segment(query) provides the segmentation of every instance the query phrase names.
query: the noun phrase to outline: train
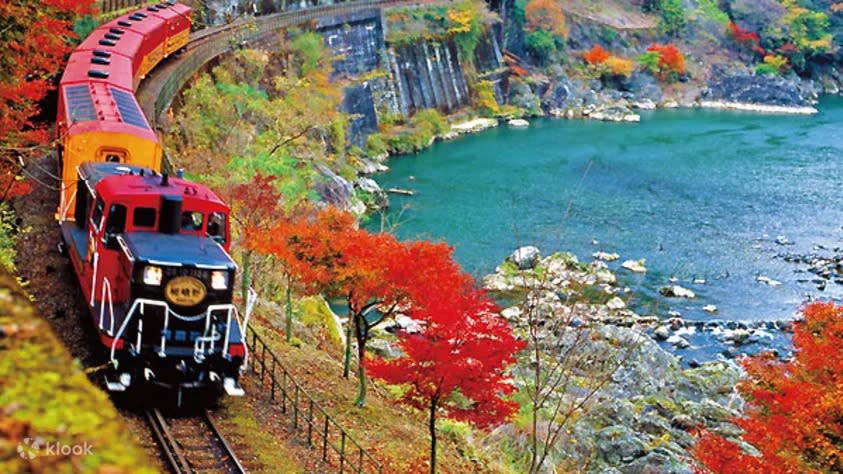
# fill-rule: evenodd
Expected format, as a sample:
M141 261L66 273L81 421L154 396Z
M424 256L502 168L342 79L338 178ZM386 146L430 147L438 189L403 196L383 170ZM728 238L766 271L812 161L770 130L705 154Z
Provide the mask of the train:
M244 324L233 301L233 288L237 267L230 255L230 208L207 186L185 179L180 171L172 176L162 172L162 146L135 98L136 85L159 63L182 48L189 42L191 9L171 0L122 15L96 28L71 55L60 81L56 124L61 185L57 215L61 237L60 249L69 256L101 345L109 356L104 382L110 392L143 393L155 386L178 394L179 404L186 390L238 396L244 393L238 382L247 357Z

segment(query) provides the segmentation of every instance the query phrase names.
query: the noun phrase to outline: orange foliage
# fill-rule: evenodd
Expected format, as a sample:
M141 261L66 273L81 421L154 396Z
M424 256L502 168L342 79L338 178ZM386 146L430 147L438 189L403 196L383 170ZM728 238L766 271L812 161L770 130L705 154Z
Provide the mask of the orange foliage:
M608 68L611 74L618 76L630 77L634 71L635 65L632 60L623 58L616 56L610 56L604 63Z
M530 0L525 9L526 25L528 31L544 30L560 37L567 37L568 30L564 14L559 0Z
M583 53L583 57L588 64L593 65L601 64L605 62L609 59L610 55L603 47L596 43L587 53Z
M685 60L683 54L672 44L663 44L655 43L646 50L650 52L657 52L659 55L659 64L660 70L664 73L669 73L684 74L685 70Z
M843 472L843 446L840 442L843 437L843 397L843 306L836 306L830 303L814 303L805 308L803 321L795 323L793 339L795 355L787 361L781 361L769 354L748 358L743 364L750 378L737 388L750 401L745 417L736 421L744 431L742 439L757 448L762 456L756 457L744 453L737 444L712 434L704 434L693 451L698 459L710 472L726 474L759 473L781 474Z
M843 2L837 2L839 3L835 3L830 6L830 10L832 13L836 13L842 11L843 11Z

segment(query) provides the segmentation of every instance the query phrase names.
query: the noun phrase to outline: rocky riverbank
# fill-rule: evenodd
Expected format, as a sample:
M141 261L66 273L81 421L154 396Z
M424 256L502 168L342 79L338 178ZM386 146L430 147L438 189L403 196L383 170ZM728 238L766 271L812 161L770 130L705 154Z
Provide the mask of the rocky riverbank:
M483 287L507 301L530 301L505 308L502 313L518 331L524 332L530 324L529 318L540 314L538 341L553 341L548 346L574 351L595 367L601 367L608 360L623 360L604 385L591 394L584 387L588 382L573 385L554 395L584 406L568 423L566 434L556 447L559 456L596 473L693 472L694 464L688 453L695 441L693 433L702 427L735 439L741 431L730 421L741 414L743 402L734 389L743 371L732 361L725 359L685 368L680 358L660 346L652 334L671 324L651 315L639 315L626 306L630 290L619 286L617 278L601 259L586 263L567 253L558 253L543 258L534 246L517 250L491 274L483 278ZM503 439L517 438L511 425L500 429L496 436ZM530 371L530 360L523 360L516 371ZM572 349L565 344L575 340L577 345ZM589 368L582 368L584 377L589 377ZM584 330L588 337L573 337ZM606 259L616 256L605 254L597 256Z

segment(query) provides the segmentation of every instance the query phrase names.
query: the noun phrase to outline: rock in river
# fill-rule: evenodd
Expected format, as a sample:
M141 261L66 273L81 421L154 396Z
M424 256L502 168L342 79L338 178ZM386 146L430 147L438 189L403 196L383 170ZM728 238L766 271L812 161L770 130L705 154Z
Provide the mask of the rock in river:
M645 259L638 260L628 260L622 263L622 267L626 269L635 273L645 273L647 270L645 266Z
M520 270L533 269L537 263L540 257L540 252L538 248L534 246L525 246L517 249L510 255L509 260L516 264Z
M666 297L678 297L692 299L696 297L695 293L691 290L685 288L678 285L672 285L663 287L659 290L662 295Z

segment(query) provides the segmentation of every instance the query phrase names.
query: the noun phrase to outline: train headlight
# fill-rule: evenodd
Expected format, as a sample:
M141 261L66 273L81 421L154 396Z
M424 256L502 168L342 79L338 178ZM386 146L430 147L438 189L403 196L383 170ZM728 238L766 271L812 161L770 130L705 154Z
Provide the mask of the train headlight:
M228 285L228 273L224 271L213 271L211 274L211 285L212 289L217 290L223 290L227 289Z
M152 286L157 286L161 285L163 273L161 268L153 265L149 265L144 268L143 275L143 280L144 284Z

